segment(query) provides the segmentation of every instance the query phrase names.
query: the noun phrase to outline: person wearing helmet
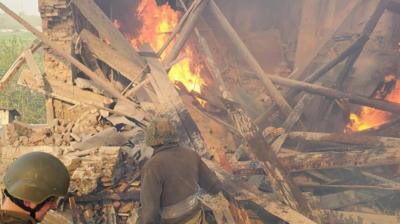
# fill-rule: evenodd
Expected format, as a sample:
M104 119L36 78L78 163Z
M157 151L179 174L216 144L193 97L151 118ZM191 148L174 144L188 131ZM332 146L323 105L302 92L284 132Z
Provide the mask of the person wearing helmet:
M20 157L11 164L6 171L3 180L5 186L4 195L5 197L1 206L0 215L0 224L34 224L42 221L49 210L57 208L57 202L60 197L66 196L69 187L70 179L67 169L59 159L50 154L42 152L31 152Z
M213 195L218 194L221 190L221 184L213 171L211 171L196 152L180 144L175 126L168 118L158 117L151 121L145 132L145 136L146 144L154 148L155 153L151 159L147 161L142 170L142 175L140 199L141 205L140 216L138 222L143 224L170 223L183 223L188 224L206 223L200 202L197 197L200 188Z

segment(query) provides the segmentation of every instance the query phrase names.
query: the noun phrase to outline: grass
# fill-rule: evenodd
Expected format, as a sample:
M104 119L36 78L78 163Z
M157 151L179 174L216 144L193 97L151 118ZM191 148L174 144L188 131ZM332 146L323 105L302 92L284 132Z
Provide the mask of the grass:
M16 109L20 112L21 116L20 120L29 123L45 123L45 97L41 95L32 92L28 89L20 86L16 84L19 74L18 74L9 82L4 90L0 92L0 108ZM30 46L35 37L31 34L27 32L16 32L12 33L0 33L0 76L2 77L16 59L26 48ZM36 53L34 56L40 68L43 70L43 58L40 53ZM27 68L25 64L21 69Z

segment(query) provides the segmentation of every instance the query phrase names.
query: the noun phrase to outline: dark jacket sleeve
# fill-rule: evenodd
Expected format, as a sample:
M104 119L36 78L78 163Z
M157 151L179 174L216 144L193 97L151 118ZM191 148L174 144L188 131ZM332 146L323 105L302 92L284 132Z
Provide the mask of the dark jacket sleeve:
M215 194L219 193L222 189L221 188L222 184L221 183L218 179L215 173L204 163L200 157L199 158L199 183L200 187L210 194Z
M151 166L145 166L143 169L141 187L140 197L141 205L141 211L140 224L157 224L161 223L160 208L160 200L162 189L162 182L161 177L155 168Z

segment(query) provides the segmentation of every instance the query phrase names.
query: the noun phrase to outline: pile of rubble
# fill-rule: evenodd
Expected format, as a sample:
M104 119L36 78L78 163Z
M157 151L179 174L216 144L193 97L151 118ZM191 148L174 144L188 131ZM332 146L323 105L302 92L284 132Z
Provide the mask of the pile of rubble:
M67 167L71 177L71 185L70 190L73 194L69 200L73 199L77 202L68 204L77 207L71 211L80 211L73 214L74 219L80 220L84 223L113 223L112 218L119 223L134 223L136 216L135 210L138 206L140 180L140 168L144 161L152 155L152 149L145 146L143 142L144 138L143 130L130 122L114 124L110 121L125 120L115 116L109 116L103 111L93 109L84 113L73 122L65 122L61 120L56 120L50 125L34 125L26 124L16 121L4 127L1 155L2 163L4 167L21 154L26 152L39 150L51 153L59 157Z

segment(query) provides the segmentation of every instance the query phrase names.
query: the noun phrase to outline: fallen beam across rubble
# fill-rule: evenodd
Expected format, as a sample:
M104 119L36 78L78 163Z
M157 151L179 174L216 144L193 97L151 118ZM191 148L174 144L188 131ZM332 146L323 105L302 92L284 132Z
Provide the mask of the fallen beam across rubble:
M277 84L287 86L298 89L303 91L336 99L346 99L351 103L360 105L367 106L386 111L394 113L400 113L400 103L394 103L381 100L372 99L354 94L350 93L343 92L338 90L322 86L294 80L273 75L268 76L271 80L271 81Z
M389 137L371 136L354 133L329 133L307 132L290 132L287 138L298 142L317 143L335 143L351 145L355 145L377 147L398 147L400 144L400 138Z

